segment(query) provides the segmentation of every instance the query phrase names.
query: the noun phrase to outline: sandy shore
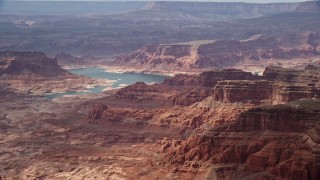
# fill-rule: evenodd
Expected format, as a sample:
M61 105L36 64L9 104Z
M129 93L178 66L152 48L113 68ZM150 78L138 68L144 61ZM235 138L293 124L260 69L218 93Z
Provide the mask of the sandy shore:
M198 74L203 71L205 71L204 69L200 70L201 69L193 70L175 70L177 69L172 70L168 70L150 69L139 68L133 67L134 68L118 66L102 65L97 66L97 67L105 69L106 72L121 73L129 73L146 74L157 75L173 77L178 74Z

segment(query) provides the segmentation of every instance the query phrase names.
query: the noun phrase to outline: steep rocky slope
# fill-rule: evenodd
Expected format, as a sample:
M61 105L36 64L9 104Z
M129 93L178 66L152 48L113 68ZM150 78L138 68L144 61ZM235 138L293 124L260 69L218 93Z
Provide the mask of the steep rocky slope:
M257 64L269 60L280 60L284 61L296 59L303 59L301 63L307 64L311 58L319 59L319 54L318 50L320 46L319 41L319 34L315 33L309 33L302 36L298 43L294 42L290 43L286 40L279 39L262 35L256 35L248 39L240 41L230 40L223 40L211 42L204 41L174 44L170 44L148 45L132 53L119 56L115 61L115 65L132 66L139 68L150 69L184 70L217 68L235 66L246 61L250 61Z
M320 104L319 100L303 100L294 102L288 105L265 107L254 108L241 114L230 123L214 127L191 136L186 140L174 145L173 142L159 142L159 145L166 146L166 159L175 165L181 165L179 169L182 171L188 167L192 167L200 169L208 167L208 164L212 164L212 168L207 175L207 178L230 179L240 179L238 178L253 179L259 178L268 179L316 179L320 177L319 170L320 153L319 144L319 121L320 117L319 110Z
M0 76L5 75L29 76L35 75L36 76L59 76L69 74L64 70L57 64L57 60L55 59L48 58L44 53L36 52L25 52L5 51L1 51L0 54L0 60L1 64L0 69Z

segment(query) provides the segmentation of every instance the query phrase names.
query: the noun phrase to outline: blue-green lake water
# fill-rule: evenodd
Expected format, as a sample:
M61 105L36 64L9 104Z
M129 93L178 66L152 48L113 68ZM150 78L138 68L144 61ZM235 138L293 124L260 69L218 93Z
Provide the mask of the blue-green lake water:
M76 91L61 93L59 93L49 94L45 96L51 99L62 97L66 95L73 95L90 94L94 94L103 92L106 88L110 87L111 88L117 88L122 87L125 85L129 85L133 84L137 82L154 83L159 83L163 82L166 77L167 79L167 76L155 75L148 74L126 73L117 73L107 72L105 69L101 68L93 67L89 67L87 68L71 69L68 71L74 74L85 76L93 78L102 79L114 80L115 82L111 83L110 86L100 86L92 88L88 88L87 91Z

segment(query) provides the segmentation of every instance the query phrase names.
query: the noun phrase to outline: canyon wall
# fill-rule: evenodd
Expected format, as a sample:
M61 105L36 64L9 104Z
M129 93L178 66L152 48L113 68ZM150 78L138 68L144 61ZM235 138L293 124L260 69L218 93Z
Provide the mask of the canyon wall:
M312 100L296 101L295 104L288 105L254 108L243 113L231 123L210 129L204 132L195 134L191 136L186 140L178 143L168 142L158 142L166 145L166 160L176 165L181 165L181 170L189 168L187 167L200 168L207 165L204 161L214 165L211 171L213 171L218 179L249 178L272 178L290 179L294 178L299 179L315 179L319 177L319 148L317 144L319 143L319 108L320 106L319 101Z
M316 33L304 34L300 44L294 43L290 44L284 43L279 39L262 35L256 35L246 40L239 41L233 40L221 40L213 42L194 42L174 44L170 44L148 45L132 53L122 55L117 57L115 61L115 64L126 66L132 66L141 68L162 69L186 69L199 68L203 69L210 68L218 68L230 66L240 63L246 60L255 61L274 60L285 60L301 58L306 61L310 58L319 57L319 40L320 36Z
M184 139L162 139L151 145L151 149L163 155L163 159L160 164L173 169L173 173L180 175L184 173L196 174L202 174L201 178L234 179L294 179L316 179L320 176L319 172L320 168L319 164L320 122L319 80L320 75L319 67L309 65L304 70L287 69L271 66L266 69L262 76L258 76L238 70L229 69L204 72L198 75L179 75L167 79L161 84L147 85L141 82L120 90L116 94L120 99L131 100L137 100L141 103L149 102L154 103L159 103L161 99L168 102L172 100L170 96L174 88L174 94L187 94L195 91L199 92L204 91L203 97L192 100L192 96L187 96L179 103L171 103L167 106L153 107L149 106L149 110L137 110L133 108L112 108L105 111L99 121L104 122L108 119L114 122L123 122L127 119L134 118L140 122L148 123L151 127L157 126L182 129L180 133L192 132ZM188 100L190 103L182 104Z
M200 2L202 3L194 2L186 2L182 3L178 2L155 2L148 5L148 9L167 12L171 12L174 11L190 15L199 18L213 18L219 20L226 20L231 19L236 17L239 18L250 18L257 17L265 15L275 14L294 11L299 5L299 3L287 3L267 4L245 3L232 3L214 2L216 3L208 2Z

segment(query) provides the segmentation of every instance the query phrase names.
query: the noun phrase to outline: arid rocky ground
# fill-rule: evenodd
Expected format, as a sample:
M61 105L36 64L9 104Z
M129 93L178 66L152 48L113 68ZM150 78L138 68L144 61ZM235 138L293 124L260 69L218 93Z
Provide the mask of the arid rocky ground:
M66 98L54 101L40 96L13 91L10 86L2 87L1 91L0 172L2 178L41 179L198 179L293 179L316 179L320 177L319 163L320 153L319 140L320 106L319 67L310 65L303 70L285 69L278 67L267 67L262 77L238 70L217 70L194 75L179 75L173 78L168 78L164 83L150 85L139 83L117 90L107 92L92 99Z
M75 6L69 2L14 2L8 1L4 3L10 9L0 12L0 74L0 180L17 179L188 179L273 179L320 179L320 59L319 2L286 3L274 4L232 3L156 2L97 3L80 2ZM110 90L103 93L51 99L45 97L46 93L86 90L85 88L106 85L111 81L74 75L60 67L97 66L120 72L137 72L176 75L161 83L149 84L141 82L119 89ZM100 7L115 9L107 14ZM41 11L35 7L42 5Z

